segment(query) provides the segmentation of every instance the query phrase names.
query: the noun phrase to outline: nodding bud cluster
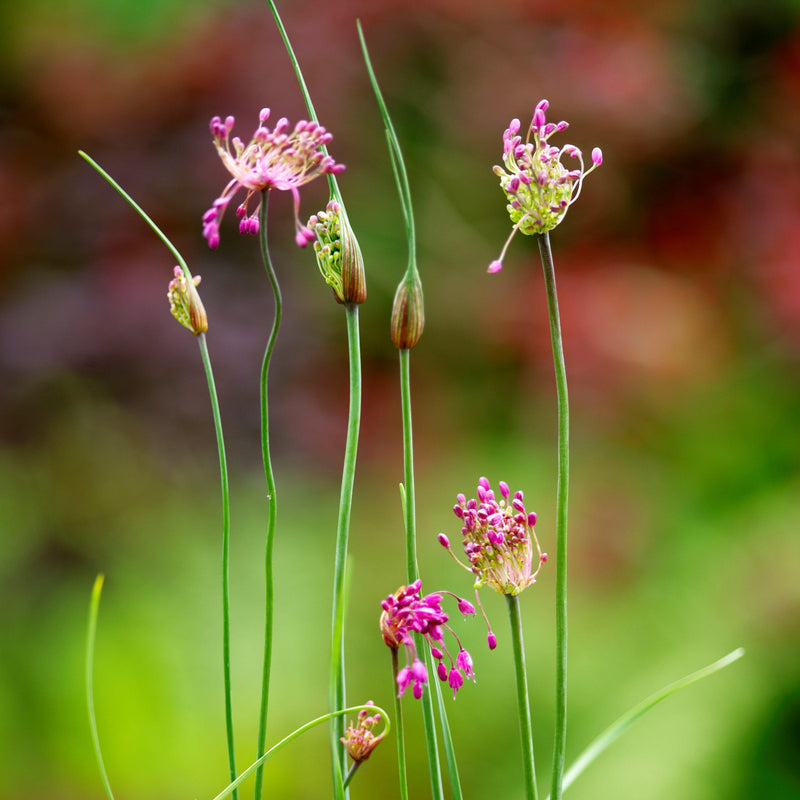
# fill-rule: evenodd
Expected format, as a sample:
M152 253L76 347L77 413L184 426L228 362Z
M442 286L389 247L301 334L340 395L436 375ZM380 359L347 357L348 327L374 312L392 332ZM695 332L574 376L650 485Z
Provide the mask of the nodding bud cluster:
M514 225L499 257L489 264L488 272L493 273L499 271L509 243L518 230L527 235L548 232L558 225L564 217L569 207L578 197L584 178L603 162L600 148L594 148L591 155L592 167L585 169L581 149L568 144L559 148L548 144L549 138L555 133L564 131L568 126L568 122L546 123L545 113L549 106L548 100L541 100L536 107L524 143L520 134L520 119L513 119L503 135L503 166L496 165L492 170L500 179L500 185L508 200L507 210ZM578 160L579 168L569 170L560 160L565 156Z
M399 349L409 349L415 346L420 339L424 326L424 310L422 286L418 275L414 273L411 277L403 279L396 291L392 312L391 323L391 338L394 345Z
M356 725L350 724L345 731L345 735L340 739L348 753L356 764L366 760L385 736L385 730L378 735L374 735L373 730L380 720L380 714L369 715L367 708L359 711ZM366 705L374 705L372 701L368 701Z
M201 281L200 275L194 276L190 282L181 267L175 265L173 279L169 282L167 295L170 305L170 311L177 321L196 335L206 332L208 328L207 316L202 302L196 288Z
M476 575L476 589L485 584L502 594L516 595L534 582L543 562L547 562L547 554L542 552L535 534L536 513L526 511L522 491L517 491L511 499L509 486L503 481L499 482L500 498L496 498L487 478L481 476L477 490L477 499L466 500L464 494L459 494L453 511L463 522L462 533L464 550L470 565L465 565L455 556L445 535L439 534L439 541L460 565Z
M435 593L421 597L421 581L417 580L408 586L402 586L381 603L383 610L380 619L380 627L384 642L395 652L402 646L406 649L407 663L397 674L398 696L402 696L408 687L413 685L412 694L417 699L421 698L428 675L426 667L418 657L414 636L418 633L429 646L431 653L437 664L437 675L441 681L446 681L455 694L467 678L474 680L474 675L472 658L462 646L454 631L446 624L449 618L442 608L442 594L447 594L456 599L460 613L467 615L475 615L475 608L471 603L449 592ZM444 643L444 630L453 635L459 650L454 660Z
M219 225L227 207L234 195L242 188L247 192L244 200L236 210L240 232L246 234L258 234L260 227L258 212L261 204L260 197L252 213L249 208L250 199L254 194L274 189L291 192L293 197L296 234L295 241L302 248L314 239L314 234L299 221L299 187L324 174L336 174L345 169L344 165L338 164L325 151L333 136L316 122L301 120L292 129L287 118L280 118L272 130L264 124L270 115L270 109L264 107L259 114L259 123L250 142L246 145L237 137L230 136L235 121L233 116L212 118L210 128L218 154L232 178L203 217L203 234L212 250L219 245Z
M317 213L310 218L307 226L314 236L313 246L320 271L327 284L331 286L337 301L346 304L360 304L366 300L366 285L363 259L361 251L344 209L337 201L331 199L324 210Z

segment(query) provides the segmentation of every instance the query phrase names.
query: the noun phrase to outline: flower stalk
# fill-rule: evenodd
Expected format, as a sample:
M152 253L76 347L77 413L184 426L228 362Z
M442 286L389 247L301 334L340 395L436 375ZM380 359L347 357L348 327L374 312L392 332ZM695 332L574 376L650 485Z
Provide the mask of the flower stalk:
M274 633L274 543L277 514L277 503L275 479L271 459L269 429L268 380L271 360L282 318L282 297L276 273L270 256L267 235L267 214L269 194L265 189L260 206L260 248L263 262L274 296L275 308L272 326L265 349L260 376L261 434L262 457L267 487L268 514L265 547L265 611L263 665L257 748L257 759L265 754L273 637ZM263 780L263 766L258 766L255 771L255 783L254 794L255 800L260 800Z
M568 390L554 267L549 235L546 231L537 235L545 282L557 394L558 416L558 468L556 512L556 688L554 749L553 754L551 796L552 800L561 800L562 794L566 744L567 722L567 535L569 480L569 411Z
M229 566L230 534L230 506L227 461L218 399L205 333L200 333L198 339L201 355L209 389L219 457L223 520L222 557L222 600L223 622L223 673L225 704L225 723L230 779L234 780L237 774L235 757L232 700L231 673L230 599L230 570ZM238 799L238 790L234 789L232 793L233 800Z
M536 782L533 740L532 733L532 723L521 619L519 603L519 595L506 594L508 607L515 671L515 680L518 702L520 735L522 751L525 794L527 800L538 800L538 794Z
M307 241L313 241L319 267L325 280L332 288L337 301L344 305L347 324L350 390L347 432L337 525L334 562L334 576L329 693L330 707L332 712L330 741L333 765L334 797L343 797L350 776L343 778L346 761L344 749L339 745L344 733L344 719L339 713L346 703L344 627L345 603L345 579L353 489L360 426L361 386L360 335L358 305L366 300L366 284L362 256L348 219L336 176L344 168L331 161L326 173L330 192L330 200L325 211L312 216L306 229L309 233ZM317 124L318 118L298 60L274 0L268 0L272 14L292 65L311 121ZM322 142L319 148L324 157L328 157L326 142ZM317 231L320 218L323 223Z

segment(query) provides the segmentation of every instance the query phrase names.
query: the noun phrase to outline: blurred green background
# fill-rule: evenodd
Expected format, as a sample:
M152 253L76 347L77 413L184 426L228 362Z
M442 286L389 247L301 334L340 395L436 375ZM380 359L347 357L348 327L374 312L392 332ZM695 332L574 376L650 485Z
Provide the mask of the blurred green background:
M790 1L720 0L632 2L489 0L301 0L280 4L335 157L349 166L340 183L367 262L369 298L361 310L365 377L363 422L352 526L353 579L348 622L349 697L391 706L389 655L377 632L378 602L404 580L402 525L397 486L402 476L396 355L387 336L392 295L405 263L404 236L380 121L358 51L354 20L360 16L407 157L418 223L428 325L413 358L421 568L426 587L469 592L469 581L435 544L438 531L459 536L451 503L483 474L525 490L544 549L554 552L555 400L541 272L532 240L515 240L500 276L484 274L510 228L493 172L510 117L528 118L540 97L573 126L560 141L604 151L605 161L553 237L572 401L570 756L612 720L654 689L742 645L746 659L661 706L603 757L568 793L573 799L726 800L800 797L800 376L800 8ZM258 434L258 370L272 306L254 241L226 220L218 252L206 250L199 219L227 179L207 134L211 115L237 115L237 133L247 138L263 105L294 120L305 110L266 3L174 0L12 0L3 5L0 48L0 797L10 800L92 800L103 796L90 744L82 687L85 619L93 576L106 573L95 666L98 722L112 785L120 798L210 798L226 784L220 649L218 476L209 406L196 342L170 319L164 295L174 262L138 218L75 153L84 148L118 179L160 224L200 275L229 451L233 488L232 593L237 750L242 768L253 760L260 670L265 512ZM347 402L345 324L310 255L294 247L289 197L277 196L270 211L271 240L285 295L285 320L272 372L274 460L279 491L277 617L270 742L325 710L333 544ZM521 797L521 775L505 603L491 595L484 600L501 645L489 655L480 622L455 623L475 659L477 677L450 706L466 797ZM552 742L554 574L551 563L523 600L539 768L545 786ZM329 796L326 732L319 730L273 759L265 781L270 798ZM394 742L377 750L354 783L353 797L396 797ZM407 706L413 797L428 797L418 707ZM302 193L305 217L326 203L326 188L320 181Z

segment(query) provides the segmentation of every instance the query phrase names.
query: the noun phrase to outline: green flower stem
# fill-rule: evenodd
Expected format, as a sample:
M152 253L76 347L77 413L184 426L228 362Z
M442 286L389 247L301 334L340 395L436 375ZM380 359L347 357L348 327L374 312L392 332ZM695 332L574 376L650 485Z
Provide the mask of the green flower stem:
M349 304L345 307L347 327L350 380L350 391L348 423L342 478L335 550L334 571L330 690L330 705L333 712L345 707L346 701L344 634L345 600L345 579L350 521L361 412L361 365L358 305ZM346 755L339 740L344 736L345 722L344 717L335 717L332 722L332 733L331 742L333 759L339 766L334 775L342 775L346 766ZM339 781L335 778L335 791Z
M405 518L407 583L411 585L419 576L417 560L413 444L410 380L410 352L407 348L399 351L401 402L403 431L404 473L403 507ZM443 788L431 690L422 694L423 717L427 752L430 766L432 794L434 800L443 800ZM436 675L428 649L423 644L421 637L415 636L418 651L425 653L424 661L429 675Z
M119 184L84 151L78 151L78 154L112 185L119 194L133 207L170 251L181 267L185 275L187 280L191 281L192 276L184 258L173 244L155 223Z
M298 61L284 25L273 0L268 0L273 16L297 78L306 106L309 115L309 119L319 124L315 109ZM328 173L327 178L331 194L342 206L344 205L335 175ZM324 154L328 155L327 147L323 144L320 149Z
M398 695L397 679L399 670L399 664L398 649L392 648L391 652L393 681L392 689L395 705L395 718L397 747L400 800L408 800L407 772L404 733L404 726L401 699Z
M236 777L236 772L232 704L231 675L229 572L230 530L230 508L227 463L219 405L205 334L197 336L208 384L216 435L219 456L223 519L222 562L223 653L223 672L227 746L230 776L233 781ZM233 790L232 797L237 800L238 790Z
M352 780L355 774L362 762L354 762L351 766L347 773L343 782L343 788L347 788Z
M106 771L100 745L94 706L94 695L93 676L95 641L100 599L104 580L104 576L101 574L96 577L93 587L91 596L87 629L86 652L86 665L85 678L88 715L94 749L103 785L109 800L115 800Z
M453 741L446 714L446 710L443 697L442 682L439 680L433 680L432 682L435 687L439 714L441 723L442 737L443 743L450 781L452 800L463 800L463 796L461 788Z
M409 584L416 580L419 576L416 542L415 496L412 417L411 406L410 373L410 349L399 350L401 404L404 458L404 506L406 537L406 577Z
M262 195L260 215L260 242L262 258L274 296L275 308L273 323L263 358L260 380L261 410L261 433L262 455L267 486L268 518L265 551L265 630L262 684L257 747L257 757L261 758L265 752L267 719L273 635L274 588L273 581L273 555L277 508L276 490L269 445L268 376L271 359L282 317L282 297L276 274L269 253L267 237L267 211L269 194L266 190ZM260 765L255 768L255 800L260 800L262 791L263 771Z
M365 709L372 714L376 713L380 714L386 725L385 731L386 735L390 730L391 726L388 714L381 708L377 706L364 704L347 708L318 717L301 726L274 745L254 762L229 785L213 798L213 800L221 800L226 797L255 771L260 770L265 762L281 749L299 736L316 726L330 720L331 718L356 713Z
M519 713L520 736L522 750L526 800L537 800L538 796L535 775L535 770L531 715L520 610L519 605L519 595L505 595L507 600L514 658L515 676Z
M569 471L569 410L566 371L563 350L554 267L548 232L537 236L545 281L558 402L558 469L556 535L556 673L555 735L552 770L551 798L561 800L565 757L567 721L567 530Z

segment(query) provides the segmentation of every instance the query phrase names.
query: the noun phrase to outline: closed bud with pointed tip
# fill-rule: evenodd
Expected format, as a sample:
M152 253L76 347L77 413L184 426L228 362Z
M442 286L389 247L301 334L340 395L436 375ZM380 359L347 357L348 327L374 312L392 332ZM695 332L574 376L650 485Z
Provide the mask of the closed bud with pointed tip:
M399 349L410 349L416 345L420 338L424 327L424 307L422 287L419 278L416 274L410 280L404 279L398 287L394 300L391 323L391 338L394 345Z

